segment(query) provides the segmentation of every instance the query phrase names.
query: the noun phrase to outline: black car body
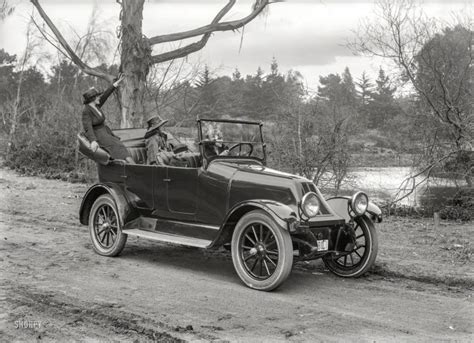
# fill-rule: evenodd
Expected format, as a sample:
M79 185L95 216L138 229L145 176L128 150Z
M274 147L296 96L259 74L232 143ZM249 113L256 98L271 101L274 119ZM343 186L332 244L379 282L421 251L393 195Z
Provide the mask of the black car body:
M266 149L263 139L261 123L246 121L200 119L198 123L198 140L199 152L185 154L184 161L191 160L187 166L145 165L144 129L115 130L139 164L130 164L87 151L87 146L83 145L81 151L98 161L99 182L90 188L84 196L80 210L80 223L89 226L94 249L101 255L117 256L123 248L128 234L160 241L204 248L215 248L230 243L235 269L244 283L255 289L270 290L281 284L290 273L293 261L323 258L328 268L337 275L350 277L359 276L366 272L374 262L377 251L377 237L373 222L382 220L380 210L368 200L366 194L358 193L351 198L341 197L325 200L315 185L306 178L266 168ZM237 130L229 131L232 141L225 141L228 153L222 155L208 154L217 143L203 133L203 125L236 125ZM237 133L248 127L252 128L252 135ZM168 133L169 140L177 140Z

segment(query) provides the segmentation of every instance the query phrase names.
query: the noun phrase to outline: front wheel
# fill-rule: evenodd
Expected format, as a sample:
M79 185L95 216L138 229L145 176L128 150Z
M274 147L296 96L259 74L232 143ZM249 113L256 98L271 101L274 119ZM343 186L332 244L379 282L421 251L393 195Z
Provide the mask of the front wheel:
M355 235L355 243L352 251L337 256L329 255L322 258L327 268L333 273L342 277L358 277L362 275L370 269L374 263L378 252L378 237L374 226L370 219L363 217L357 217L355 221L354 231Z
M110 195L106 194L97 198L91 209L89 217L89 228L93 249L99 254L105 256L117 256L123 249L127 239L127 235L122 233L122 230L115 203L113 199Z
M235 269L240 278L248 287L259 290L266 291L273 290L284 282L291 272L293 261L293 248L291 238L287 231L279 227L271 217L263 211L259 210L255 210L248 213L241 218L237 224L232 236L231 249L232 258Z

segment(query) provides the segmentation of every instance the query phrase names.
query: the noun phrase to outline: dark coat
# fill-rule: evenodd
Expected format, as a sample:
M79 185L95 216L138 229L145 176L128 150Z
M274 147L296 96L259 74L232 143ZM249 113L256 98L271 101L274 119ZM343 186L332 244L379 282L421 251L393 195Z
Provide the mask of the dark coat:
M126 148L120 140L105 123L105 117L103 113L100 109L109 97L114 92L115 88L112 84L99 98L99 104L96 105L97 110L88 104L85 105L82 114L82 122L85 136L87 137L89 141L97 141L100 147L101 147L108 151L110 155L113 159L124 159L131 156Z
M166 138L166 134L162 133L159 128L148 132L145 135L145 140L147 155L147 164L166 164L162 162L161 152L170 152L167 146Z

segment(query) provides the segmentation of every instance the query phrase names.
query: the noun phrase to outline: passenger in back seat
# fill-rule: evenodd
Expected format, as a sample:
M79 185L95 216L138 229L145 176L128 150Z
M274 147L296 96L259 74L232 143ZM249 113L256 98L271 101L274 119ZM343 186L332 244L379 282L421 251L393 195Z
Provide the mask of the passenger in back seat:
M169 164L169 160L174 153L168 148L167 141L167 137L165 133L161 131L161 127L169 121L167 120L161 120L158 116L150 118L147 122L148 128L145 134L145 141L147 153L147 164L151 165L156 164L161 165L165 165Z
M161 130L162 126L167 123L167 120L162 120L158 117L153 117L147 121L148 129L145 135L145 140L147 152L147 164L152 165L154 164L159 165L167 165L179 167L183 167L196 168L201 165L199 154L191 152L185 144L176 144L180 142L176 140L173 143L169 142L166 133Z

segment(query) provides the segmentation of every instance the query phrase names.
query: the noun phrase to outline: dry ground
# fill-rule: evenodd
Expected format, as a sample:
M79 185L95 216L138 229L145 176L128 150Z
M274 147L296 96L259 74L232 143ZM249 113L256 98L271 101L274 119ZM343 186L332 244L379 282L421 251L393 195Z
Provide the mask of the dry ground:
M229 253L222 251L213 252L161 244L130 238L122 255L117 258L103 258L92 251L87 228L78 224L77 211L87 185L30 177L23 177L3 168L0 172L0 341L63 341L67 340L134 341L282 341L473 341L474 314L471 294L474 287L471 238L474 232L473 225L444 222L438 229L428 220L389 218L378 226L380 246L376 269L361 279L342 279L329 274L319 262L297 265L286 283L275 292L264 293L251 290L243 286L234 272ZM22 328L25 323L36 327Z

